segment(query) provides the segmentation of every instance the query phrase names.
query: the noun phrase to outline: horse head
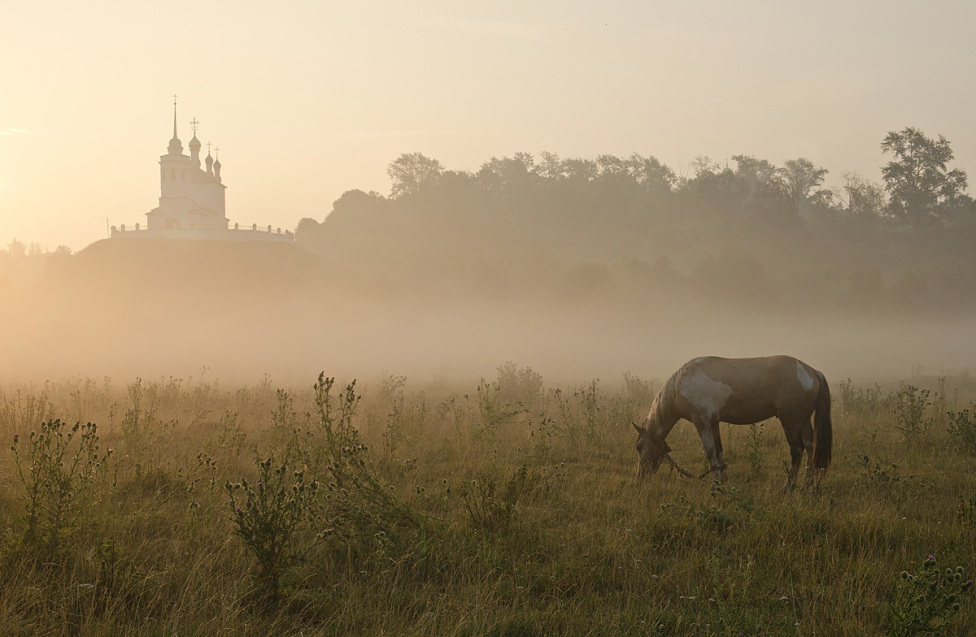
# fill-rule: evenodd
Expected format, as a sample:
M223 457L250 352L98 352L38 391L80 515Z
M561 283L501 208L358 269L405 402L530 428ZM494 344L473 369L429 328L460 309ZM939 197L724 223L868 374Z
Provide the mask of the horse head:
M636 474L639 480L647 478L658 470L670 449L663 440L655 440L649 427L638 426L634 421L633 426L638 435L635 446L638 454L638 462Z

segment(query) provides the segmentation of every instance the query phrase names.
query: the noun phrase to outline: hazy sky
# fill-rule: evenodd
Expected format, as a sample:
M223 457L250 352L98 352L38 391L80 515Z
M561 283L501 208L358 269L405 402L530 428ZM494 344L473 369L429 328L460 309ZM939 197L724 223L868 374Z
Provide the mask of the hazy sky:
M740 152L780 163L802 155L830 170L829 184L850 170L880 182L880 142L886 132L910 125L951 140L958 166L976 180L976 87L970 79L976 56L972 35L976 4L969 2L818 1L608 2L496 0L491 2L425 1L148 2L12 0L0 15L0 248L15 238L53 249L62 243L76 250L106 236L106 217L112 225L142 223L159 196L158 161L172 133L172 94L179 94L179 134L186 149L191 117L200 120L199 139L219 145L230 221L294 229L300 217L324 218L336 198L349 189L390 191L385 166L403 152L421 151L450 168L474 171L492 156L551 151L568 158L650 153L682 174L697 154L722 162Z

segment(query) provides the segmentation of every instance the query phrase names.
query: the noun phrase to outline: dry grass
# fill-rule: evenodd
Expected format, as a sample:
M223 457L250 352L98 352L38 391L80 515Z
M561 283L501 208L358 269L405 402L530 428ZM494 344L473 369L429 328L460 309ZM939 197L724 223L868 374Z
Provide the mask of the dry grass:
M256 475L258 460L286 448L296 427L315 428L316 413L312 388L284 391L268 382L232 389L207 381L138 381L124 385L84 380L0 389L0 435L6 441L51 417L98 423L102 444L116 451L94 482L58 556L43 562L23 544L22 491L11 451L0 456L0 515L5 522L0 557L0 634L7 635L300 635L364 634L453 635L634 634L689 635L884 635L891 629L902 570L915 572L930 553L944 566L962 565L970 578L976 566L975 459L957 448L937 413L930 431L909 440L897 426L889 403L835 404L834 464L820 494L780 496L788 451L777 421L767 422L758 435L747 427L723 428L730 480L723 490L665 473L642 485L634 482L635 456L629 422L649 407L647 386L631 376L618 388L591 382L554 391L528 370L502 368L498 379L456 392L442 386L418 387L396 377L367 384L353 421L370 450L372 472L424 521L418 528L376 522L369 533L321 542L283 578L285 595L273 604L255 602L256 563L234 532L224 482ZM694 470L704 461L693 427L684 422L669 437L675 459ZM945 635L976 633L976 604L965 595ZM964 379L949 379L950 392Z

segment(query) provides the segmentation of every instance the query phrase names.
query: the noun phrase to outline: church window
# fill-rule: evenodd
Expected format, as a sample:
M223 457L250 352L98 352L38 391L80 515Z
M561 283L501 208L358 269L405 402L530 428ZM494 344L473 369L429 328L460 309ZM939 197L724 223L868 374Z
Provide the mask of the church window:
M175 181L175 168L171 168L171 171L170 176L172 181Z
M182 170L181 171L181 181L185 181L185 169L184 169Z

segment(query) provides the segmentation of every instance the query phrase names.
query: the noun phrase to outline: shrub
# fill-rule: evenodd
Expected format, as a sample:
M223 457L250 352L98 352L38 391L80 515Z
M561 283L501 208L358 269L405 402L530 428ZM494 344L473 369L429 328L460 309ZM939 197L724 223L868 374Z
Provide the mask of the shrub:
M929 398L931 392L926 389L920 389L911 385L902 385L893 397L893 410L897 421L896 427L908 441L916 441L930 433L933 419L927 414L928 408L932 403Z
M943 571L936 566L936 558L930 555L923 563L921 572L917 575L903 571L900 576L898 600L892 607L894 625L891 633L892 637L904 637L923 634L941 634L943 628L948 625L951 619L960 609L960 593L970 592L973 584L971 579L963 583L963 569L960 565L955 570L948 568Z
M237 484L226 483L235 531L258 562L260 569L258 577L263 594L274 600L281 595L281 577L314 543L302 550L297 547L296 538L300 531L307 528L316 510L314 506L318 484L315 480L306 483L304 471L289 472L286 464L277 465L272 457L260 462L258 482L253 485L244 478Z
M526 490L528 478L527 468L524 464L520 469L516 470L508 480L500 494L496 489L494 478L486 475L479 480L473 480L460 493L469 517L469 522L473 527L486 532L503 532L510 528L515 518L516 506Z
M971 404L969 408L958 411L949 411L948 414L949 423L947 429L950 435L959 443L962 450L976 458L976 405Z
M27 548L40 550L46 562L55 558L64 533L73 523L81 500L102 462L110 456L111 448L101 457L96 425L92 423L74 425L69 429L63 421L56 419L41 423L39 430L30 432L24 452L19 434L15 434L12 447L19 480L25 489L24 504L26 516L26 527L23 539Z

